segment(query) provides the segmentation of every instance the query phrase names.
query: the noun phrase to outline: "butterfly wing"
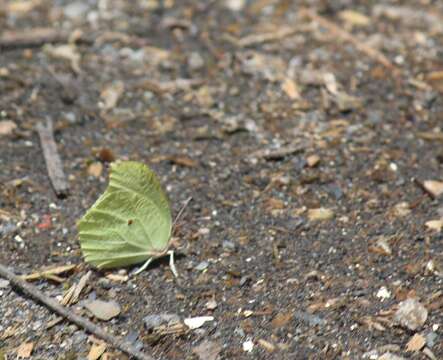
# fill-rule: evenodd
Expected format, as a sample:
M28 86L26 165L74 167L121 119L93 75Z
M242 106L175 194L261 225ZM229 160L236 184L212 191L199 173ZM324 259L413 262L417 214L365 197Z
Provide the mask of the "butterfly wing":
M172 226L171 214L168 201L155 174L145 165L137 162L119 162L112 165L109 185L105 192L88 211L78 223L78 227L81 247L86 261L99 268L109 268L126 266L144 261L150 258L162 255L168 249Z

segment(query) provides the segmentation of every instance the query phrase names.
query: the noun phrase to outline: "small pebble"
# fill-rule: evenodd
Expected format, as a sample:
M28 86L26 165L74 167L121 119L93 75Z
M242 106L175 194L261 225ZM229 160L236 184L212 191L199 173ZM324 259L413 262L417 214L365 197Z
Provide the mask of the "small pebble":
M416 299L408 299L401 302L394 316L394 321L400 325L410 330L414 331L424 325L427 319L428 313L427 309Z

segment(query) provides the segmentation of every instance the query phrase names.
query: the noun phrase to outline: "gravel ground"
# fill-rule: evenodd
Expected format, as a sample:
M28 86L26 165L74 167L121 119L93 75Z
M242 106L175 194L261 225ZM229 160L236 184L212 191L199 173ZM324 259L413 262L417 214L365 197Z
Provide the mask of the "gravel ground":
M442 142L443 88L443 3L435 1L298 1L274 0L176 1L172 0L96 1L0 1L0 262L19 275L71 264L78 266L50 278L41 276L32 282L48 296L60 300L88 271L92 272L71 311L89 318L110 333L127 338L136 347L160 359L442 359L442 292L443 162ZM179 278L172 276L167 259L159 259L137 277L128 277L129 268L98 272L83 261L75 223L107 187L109 163L117 159L143 161L157 173L176 215L187 197L193 197L177 227L171 245L175 250ZM38 304L0 278L0 359L95 359L127 359L111 345L97 350L101 342ZM70 187L68 196L59 199L52 189L35 126L48 118L54 122L55 140ZM97 299L119 303L119 314L110 320L99 320L86 306ZM196 329L190 329L182 320L202 316L214 317ZM153 325L151 316L172 314L179 320Z

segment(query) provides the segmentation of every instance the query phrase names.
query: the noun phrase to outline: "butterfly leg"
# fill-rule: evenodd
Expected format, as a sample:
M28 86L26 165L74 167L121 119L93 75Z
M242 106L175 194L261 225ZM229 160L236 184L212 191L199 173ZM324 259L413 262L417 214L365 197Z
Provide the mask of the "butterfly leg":
M146 269L149 265L153 259L154 258L149 258L141 267L133 272L132 275L136 275L140 273Z
M172 272L175 277L178 277L178 273L176 267L175 268L174 257L174 251L172 250L170 250L166 253L170 256L170 260L169 264Z

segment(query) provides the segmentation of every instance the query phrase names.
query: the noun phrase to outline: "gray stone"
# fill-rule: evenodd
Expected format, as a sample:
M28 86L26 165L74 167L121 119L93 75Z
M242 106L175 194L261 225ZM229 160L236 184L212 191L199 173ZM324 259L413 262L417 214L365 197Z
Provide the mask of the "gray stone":
M162 314L158 314L150 315L147 316L143 319L145 327L148 330L152 330L157 327L164 324L180 322L180 318L177 314L173 314L163 313Z

